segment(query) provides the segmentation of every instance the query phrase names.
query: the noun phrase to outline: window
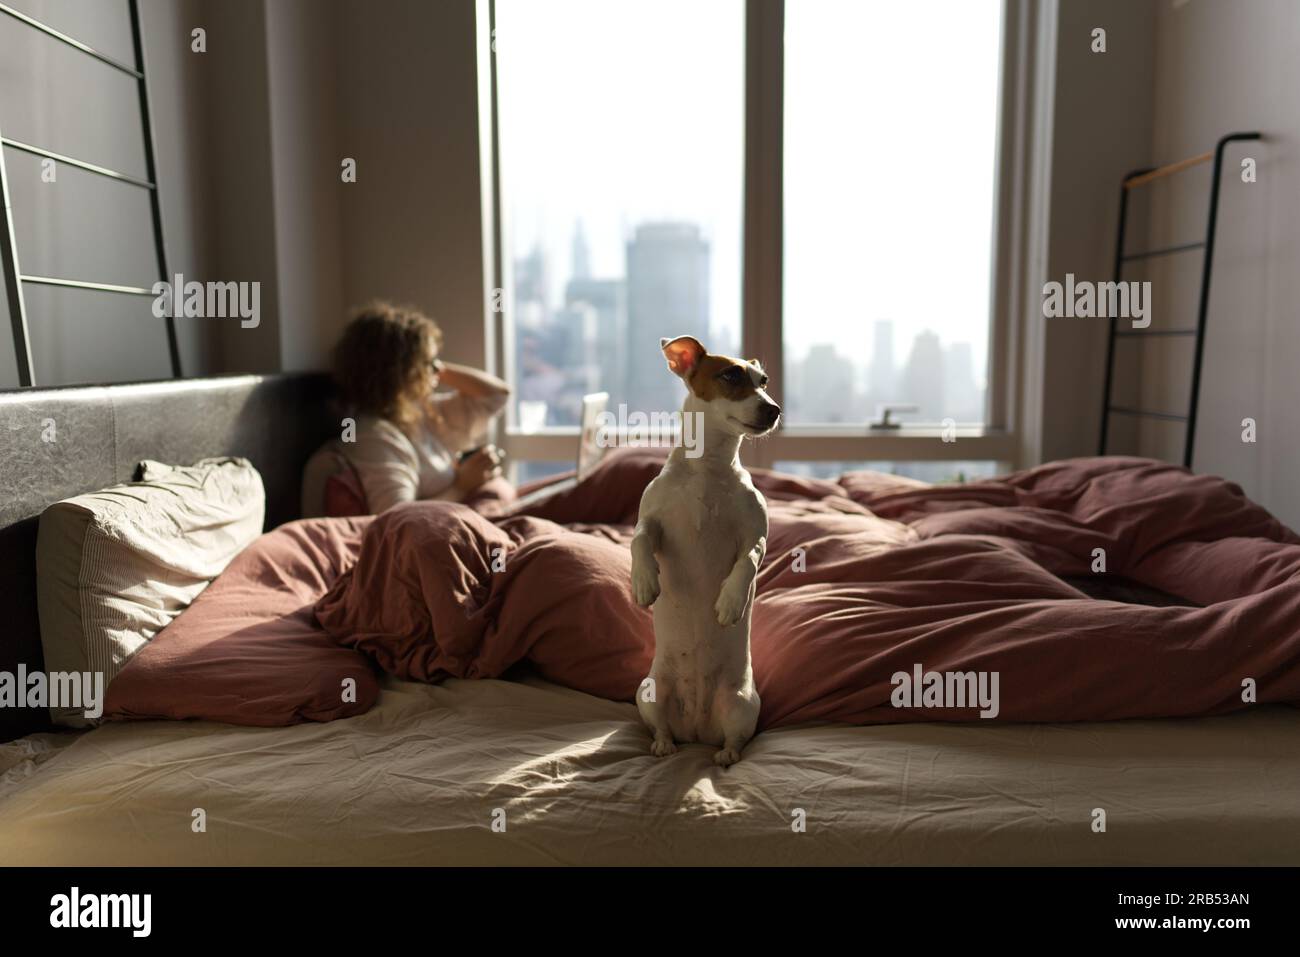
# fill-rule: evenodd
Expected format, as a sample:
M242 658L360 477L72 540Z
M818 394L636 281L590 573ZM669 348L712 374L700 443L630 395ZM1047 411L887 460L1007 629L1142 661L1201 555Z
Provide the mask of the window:
M864 3L859 0L800 0L785 5L784 156L784 353L786 421L789 425L874 422L883 404L914 408L893 417L896 421L984 423L999 92L1001 4L998 0L943 0L937 3Z
M715 351L736 351L740 338L744 91L744 5L742 0L557 0L497 0L495 5L500 173L507 283L503 352L515 392L512 424L524 432L579 424L582 394L607 390L611 405L649 413L680 409L683 388L667 371L658 346L661 337L693 333Z
M993 461L896 461L779 461L774 464L777 470L802 477L831 480L848 471L876 471L937 484L961 484L992 478L1006 471L1004 464Z
M493 39L495 131L498 281L505 293L504 313L493 317L496 357L516 391L504 444L515 462L567 460L584 392L609 391L612 407L651 413L678 408L683 390L665 371L657 346L660 335L696 334L711 350L761 358L772 369L786 413L780 432L745 449L749 464L937 461L944 477L981 473L971 463L1011 463L1021 453L1013 421L1015 343L1008 314L1016 307L1005 248L1011 229L1001 218L1023 188L1016 170L1000 182L999 150L1027 129L1027 80L1003 68L1034 42L1025 6L1004 0L939 0L925 5L823 0L770 4L754 0L483 0ZM870 429L885 405L894 407L891 429Z
M553 462L548 461L531 460L519 463L512 480L520 486L557 476L574 469L574 460Z

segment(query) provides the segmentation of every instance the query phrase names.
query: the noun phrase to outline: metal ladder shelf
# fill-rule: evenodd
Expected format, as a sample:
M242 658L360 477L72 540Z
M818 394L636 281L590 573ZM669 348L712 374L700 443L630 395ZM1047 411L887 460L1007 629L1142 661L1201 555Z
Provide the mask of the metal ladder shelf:
M12 213L12 207L3 151L8 148L53 160L126 185L147 190L150 198L156 258L160 279L169 280L154 150L154 138L145 70L145 59L137 0L128 0L134 60L134 66L124 63L1 2L1 13L136 79L142 122L146 172L143 179L33 145L4 137L0 129L0 194L4 208L4 224L0 231L0 261L5 279L20 386L35 386L28 325L23 292L24 283L151 297L154 291L144 287L23 274L20 269ZM174 321L169 309L165 321L172 377L181 377L181 363Z
M1183 465L1190 469L1192 461L1211 281L1221 177L1225 149L1230 142L1260 140L1260 132L1235 132L1222 137L1214 150L1161 167L1136 170L1126 175L1121 182L1118 227L1113 273L1114 282L1120 283L1124 263L1204 249L1197 319L1195 328L1148 331L1144 330L1119 330L1116 316L1110 319L1107 350L1105 384L1103 391L1099 454L1105 456L1109 429L1109 416L1113 413L1186 423ZM1129 197L1132 190L1212 160L1213 168L1205 240L1130 253L1124 251ZM1110 398L1114 377L1115 346L1117 338L1169 338L1195 336L1189 407L1186 416L1113 405Z

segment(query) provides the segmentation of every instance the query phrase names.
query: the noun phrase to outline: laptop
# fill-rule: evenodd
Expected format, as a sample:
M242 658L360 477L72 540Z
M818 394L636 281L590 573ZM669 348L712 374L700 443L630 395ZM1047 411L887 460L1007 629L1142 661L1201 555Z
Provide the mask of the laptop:
M579 434L577 440L575 476L546 486L518 498L508 511L524 509L543 501L558 493L575 487L590 474L603 458L607 449L600 444L601 417L607 408L609 397L607 391L583 395Z

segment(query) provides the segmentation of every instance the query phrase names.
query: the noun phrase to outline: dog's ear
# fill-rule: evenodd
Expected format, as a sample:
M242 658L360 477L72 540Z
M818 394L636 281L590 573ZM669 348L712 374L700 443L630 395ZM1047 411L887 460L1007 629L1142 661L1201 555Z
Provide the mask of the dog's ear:
M688 378L698 366L701 359L707 354L704 346L692 336L680 336L670 340L666 338L661 339L661 348L667 360L669 369L683 379Z

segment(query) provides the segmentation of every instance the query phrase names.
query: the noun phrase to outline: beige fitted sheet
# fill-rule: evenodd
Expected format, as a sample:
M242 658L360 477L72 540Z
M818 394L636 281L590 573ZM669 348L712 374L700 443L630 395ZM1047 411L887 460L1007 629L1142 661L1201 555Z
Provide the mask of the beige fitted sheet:
M0 747L0 863L13 865L492 864L1300 864L1300 711L1282 706L1216 718L1059 725L933 724L785 728L760 734L728 771L713 766L710 747L689 745L667 759L653 759L635 709L529 678L519 681L451 681L435 686L388 680L378 706L355 719L271 729L160 721L109 724L89 732L41 735ZM1096 807L1106 811L1106 832L1092 830ZM197 807L206 812L206 832L191 829ZM791 827L802 810L807 830Z

